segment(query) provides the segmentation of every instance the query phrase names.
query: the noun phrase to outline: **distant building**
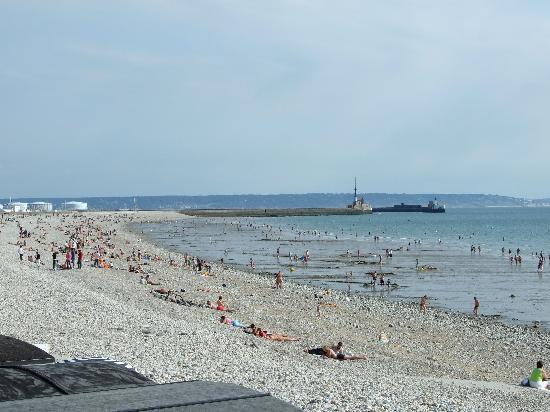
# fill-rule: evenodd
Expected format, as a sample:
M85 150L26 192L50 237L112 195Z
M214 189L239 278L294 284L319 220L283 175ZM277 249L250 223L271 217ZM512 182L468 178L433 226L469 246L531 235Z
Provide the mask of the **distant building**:
M372 208L370 204L366 203L363 197L359 198L358 199L357 193L357 189L356 180L355 178L354 196L354 200L352 204L347 206L348 208L364 212L365 213L372 213Z
M368 212L372 213L372 208L370 204L366 203L363 197L359 198L355 198L354 202L350 205L347 206L347 207L355 210L359 210L364 212Z
M64 210L75 211L85 211L89 208L86 202L71 201L69 202L65 202L64 205Z
M50 212L54 209L52 203L42 202L34 202L28 204L28 209L29 211L40 212Z
M13 212L26 212L27 210L28 204L23 202L10 202L7 206L9 207L7 208L13 210Z

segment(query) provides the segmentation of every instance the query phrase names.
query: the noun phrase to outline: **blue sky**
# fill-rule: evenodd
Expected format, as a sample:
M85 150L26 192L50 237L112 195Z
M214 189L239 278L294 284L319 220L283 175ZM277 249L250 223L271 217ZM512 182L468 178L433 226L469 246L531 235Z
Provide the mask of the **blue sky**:
M362 192L491 193L532 197L550 196L546 185L550 151L550 3L543 1L326 1L318 0L272 1L5 1L0 1L0 133L1 139L0 196L57 196L337 192L351 191L356 175Z

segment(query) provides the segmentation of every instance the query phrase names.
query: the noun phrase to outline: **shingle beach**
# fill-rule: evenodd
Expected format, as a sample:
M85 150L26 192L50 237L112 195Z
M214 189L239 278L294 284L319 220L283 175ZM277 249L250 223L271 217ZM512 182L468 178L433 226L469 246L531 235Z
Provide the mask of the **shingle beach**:
M0 333L35 343L48 343L55 358L104 356L124 361L159 383L193 379L229 382L264 391L308 411L550 411L550 392L520 387L519 382L530 373L538 359L550 362L550 335L547 330L519 325L507 325L488 317L478 318L431 307L422 315L417 304L392 302L379 298L336 292L326 293L322 289L286 282L281 290L274 289L274 279L214 263L208 277L182 266L183 256L161 249L130 229L130 222L184 219L181 214L169 212L90 212L81 214L5 216L0 227L1 308ZM243 333L241 329L221 324L219 311L201 306L208 300L215 301L219 295L237 312L228 315L246 325L253 323L273 332L300 337L298 342L276 342ZM83 269L52 271L52 242L62 247L77 227L81 227L85 244ZM304 353L304 349L333 344L341 340L347 352L368 355L368 360L340 361ZM156 257L142 266L160 286L140 284L140 274L128 272L131 249ZM181 305L158 297L152 290L161 287L177 290L183 299L197 305ZM92 267L89 256L99 244L105 247L110 269ZM19 259L17 242L25 240L27 256L40 252L43 265ZM18 223L32 235L20 240ZM124 258L109 258L120 251L124 252ZM321 316L317 317L317 303L322 301Z

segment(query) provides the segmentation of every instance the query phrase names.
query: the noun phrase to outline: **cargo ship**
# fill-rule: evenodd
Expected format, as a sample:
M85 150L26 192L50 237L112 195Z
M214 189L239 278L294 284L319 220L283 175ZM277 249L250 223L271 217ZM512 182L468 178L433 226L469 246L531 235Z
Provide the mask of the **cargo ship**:
M433 201L430 201L427 206L417 205L409 205L403 203L389 207L376 207L372 208L373 213L380 212L412 212L435 213L445 213L445 206L437 202L437 198Z

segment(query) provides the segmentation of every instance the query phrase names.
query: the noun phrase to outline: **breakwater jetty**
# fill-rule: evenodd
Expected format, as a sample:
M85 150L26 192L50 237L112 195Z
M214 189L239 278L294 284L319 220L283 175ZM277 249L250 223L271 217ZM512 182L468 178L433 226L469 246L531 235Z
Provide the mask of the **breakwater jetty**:
M350 208L285 208L283 209L189 209L181 210L180 213L190 216L205 217L278 217L301 216L318 216L341 215L360 215L373 213L369 211Z

